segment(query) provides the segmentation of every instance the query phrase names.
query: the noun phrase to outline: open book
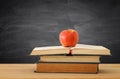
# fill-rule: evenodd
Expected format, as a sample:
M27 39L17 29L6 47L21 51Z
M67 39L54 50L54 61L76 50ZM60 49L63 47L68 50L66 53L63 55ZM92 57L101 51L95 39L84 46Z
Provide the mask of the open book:
M35 47L32 51L31 55L64 55L69 53L69 50L72 50L72 54L75 55L110 55L110 50L102 46L91 45L79 44L78 44L74 47L68 47L58 46L54 46L40 47Z

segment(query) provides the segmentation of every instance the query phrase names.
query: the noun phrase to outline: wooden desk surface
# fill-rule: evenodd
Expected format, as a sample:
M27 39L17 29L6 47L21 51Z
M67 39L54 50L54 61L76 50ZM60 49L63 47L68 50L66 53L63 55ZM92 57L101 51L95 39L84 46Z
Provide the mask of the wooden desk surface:
M80 74L76 73L78 74L72 73L36 73L32 72L34 71L36 66L34 65L36 64L0 64L0 79L120 79L120 64L100 64L99 66L100 70L98 74Z

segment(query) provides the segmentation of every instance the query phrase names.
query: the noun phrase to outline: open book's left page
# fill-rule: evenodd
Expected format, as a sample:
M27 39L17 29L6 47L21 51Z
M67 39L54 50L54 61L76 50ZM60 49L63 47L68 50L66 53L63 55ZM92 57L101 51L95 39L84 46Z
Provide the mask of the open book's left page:
M34 48L31 54L32 55L56 55L65 54L69 53L69 49L71 49L69 47L57 46L49 46L45 47L38 47Z

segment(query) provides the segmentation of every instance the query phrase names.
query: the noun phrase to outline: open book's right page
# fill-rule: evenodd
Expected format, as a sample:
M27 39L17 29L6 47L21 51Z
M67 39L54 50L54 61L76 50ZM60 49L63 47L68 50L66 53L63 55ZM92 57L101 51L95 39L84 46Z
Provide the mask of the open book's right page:
M110 50L102 46L92 45L78 44L76 46L71 48L72 52L72 54L78 54L87 55L85 54L90 55L110 55Z

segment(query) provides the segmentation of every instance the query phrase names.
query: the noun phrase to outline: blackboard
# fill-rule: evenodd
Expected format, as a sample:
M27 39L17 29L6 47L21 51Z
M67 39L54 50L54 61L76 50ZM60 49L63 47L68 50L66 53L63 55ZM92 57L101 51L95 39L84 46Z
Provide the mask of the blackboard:
M77 30L79 33L80 40L79 41L80 45L81 44L102 45L110 49L111 51L112 56L102 56L101 59L101 63L120 63L120 11L120 1L118 0L0 0L0 62L3 63L34 63L38 61L40 57L36 56L29 56L29 55L34 47L43 46L60 45L58 37L59 37L59 34L62 30L71 28Z

